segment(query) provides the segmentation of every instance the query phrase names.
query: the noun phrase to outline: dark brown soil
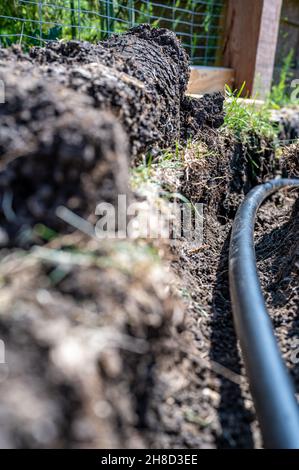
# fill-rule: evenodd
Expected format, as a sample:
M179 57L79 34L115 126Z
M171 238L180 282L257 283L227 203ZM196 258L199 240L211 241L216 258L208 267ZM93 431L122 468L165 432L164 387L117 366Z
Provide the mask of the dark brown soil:
M262 444L233 326L229 296L227 267L230 230L237 207L251 187L277 174L298 175L298 147L293 146L278 164L271 144L264 146L252 135L252 146L246 147L217 131L223 120L223 98L218 94L195 101L185 96L189 62L173 33L141 26L124 35L95 46L79 42L55 43L43 48L34 48L28 56L19 50L0 50L0 73L6 83L6 104L0 107L0 195L1 199L0 338L6 342L6 364L0 364L0 447L85 447L248 448ZM114 203L118 194L129 194L128 167L142 156L194 136L208 148L207 157L200 159L185 159L178 190L192 201L204 203L204 244L191 251L183 248L170 249L165 244L125 241L98 242L65 226L56 216L57 206L63 205L92 222L96 204L102 201ZM270 199L260 211L256 229L258 264L264 291L280 344L299 391L299 369L291 360L292 340L298 332L298 204L294 205L296 193L285 193ZM57 232L48 239L35 229L37 224ZM171 271L165 261L171 259Z
M260 447L262 443L234 329L229 295L228 274L228 255L230 232L235 210L249 188L250 172L243 178L243 170L246 166L246 159L238 150L238 145L230 155L225 140L219 143L225 152L196 163L192 168L188 167L183 182L193 200L205 203L204 230L204 245L193 251L183 250L178 251L173 265L181 281L180 287L186 300L185 329L174 337L173 343L168 346L172 353L161 359L155 372L156 381L161 385L156 388L151 403L158 413L159 423L155 422L151 427L149 435L150 442L155 446L161 445L171 448L182 445L188 448L243 448ZM299 302L298 281L298 204L294 205L297 192L285 192L272 198L261 208L257 220L256 233L258 266L265 294L277 337L285 359L294 376L299 395L299 369L290 359L298 342L294 344L294 339L298 337L298 306ZM293 160L287 153L284 159L284 169L292 176ZM272 167L272 173L264 174L264 178L276 176L270 157L266 167Z
M143 244L112 243L101 246L78 233L31 252L14 251L1 259L0 324L0 336L5 342L7 365L0 364L1 414L0 447L10 448L81 447L142 447L147 444L139 430L143 425L143 415L147 409L147 400L151 390L151 368L159 354L161 341L168 336L174 313L178 308L165 290L171 278L159 261L155 251Z
M0 75L6 86L6 101L0 110L0 151L1 157L0 180L0 220L5 232L2 237L2 246L9 237L12 243L32 242L30 231L34 223L45 223L52 229L61 229L62 225L54 213L59 205L64 205L81 216L92 218L97 204L103 201L114 202L117 194L128 194L128 161L145 156L149 152L154 154L163 147L175 146L177 141L188 138L204 127L211 128L219 127L223 121L223 98L219 93L196 101L185 96L189 75L188 58L174 34L166 30L156 30L144 25L135 28L125 35L112 37L104 43L96 45L74 41L51 43L44 48L33 48L27 56L18 48L0 50Z
M98 109L110 110L122 124L129 138L131 156L140 158L142 154L175 144L181 136L192 135L205 124L211 127L219 127L223 122L222 106L223 100L220 94L216 94L216 100L207 97L200 101L185 97L189 76L189 59L174 33L164 29L153 29L145 24L132 29L127 34L115 36L102 43L95 45L75 41L51 43L44 48L33 48L28 56L21 54L18 49L13 49L14 53L1 50L2 64L5 65L6 61L14 59L18 61L16 66L20 74L38 73L52 82L57 81L67 87L88 95L92 98L94 107Z
M65 228L56 214L57 206L64 205L82 216L88 217L94 213L97 202L105 201L115 203L119 194L128 194L128 176L127 139L121 127L110 114L91 109L90 99L58 85L49 83L45 84L38 78L22 77L22 81L10 72L5 75L7 104L1 111L0 150L1 154L0 191L1 206L0 221L2 228L6 233L2 238L2 247L9 236L12 243L26 245L26 239L34 241L34 236L31 232L35 223L43 223L55 230Z
M28 57L17 48L0 51L0 71L6 87L6 100L0 111L0 142L1 160L0 179L1 213L1 290L0 337L5 341L6 363L1 370L1 447L127 447L148 445L143 431L148 425L149 401L154 381L153 369L157 358L164 355L164 342L174 325L182 322L179 302L166 290L171 281L154 247L114 242L102 247L74 232L62 238L58 235L69 231L55 214L60 204L92 222L96 204L102 201L115 203L116 195L129 193L128 175L129 157L154 150L191 135L203 126L219 126L222 121L222 98L216 94L214 107L212 98L207 97L196 105L184 96L188 77L187 57L173 34L141 27L126 35L95 46L73 42L52 44L46 48L32 50ZM11 249L16 245L28 251Z
M284 154L282 158L282 172L283 176L288 176L294 178L298 178L299 176L299 148L298 143L296 144L294 143L286 148L284 152Z

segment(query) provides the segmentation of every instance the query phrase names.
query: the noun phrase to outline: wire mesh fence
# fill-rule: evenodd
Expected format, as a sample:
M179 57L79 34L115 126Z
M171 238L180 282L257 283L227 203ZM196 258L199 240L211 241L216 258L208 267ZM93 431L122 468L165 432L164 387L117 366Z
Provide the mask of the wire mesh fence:
M142 23L148 23L156 27L163 27L173 30L181 39L191 58L192 63L196 65L214 65L217 61L218 51L224 22L225 0L171 0L164 2L144 0L24 0L0 0L0 40L2 45L6 46L16 42L26 45L38 45L48 41L66 39L72 39L87 40L92 42L105 39L108 35L127 31L130 27Z

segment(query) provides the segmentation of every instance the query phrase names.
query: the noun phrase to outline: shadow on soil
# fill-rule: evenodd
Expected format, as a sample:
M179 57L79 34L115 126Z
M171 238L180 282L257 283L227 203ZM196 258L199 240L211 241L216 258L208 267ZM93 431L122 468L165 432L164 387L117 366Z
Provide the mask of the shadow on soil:
M240 356L238 351L237 344L230 304L229 292L228 269L228 254L230 233L223 246L217 271L217 278L215 287L213 293L213 312L211 342L210 359L237 374L241 374ZM240 385L224 377L219 376L221 381L220 393L221 399L218 410L218 415L222 430L222 434L216 437L216 443L218 448L253 448L254 444L250 426L250 424L254 417L245 407Z

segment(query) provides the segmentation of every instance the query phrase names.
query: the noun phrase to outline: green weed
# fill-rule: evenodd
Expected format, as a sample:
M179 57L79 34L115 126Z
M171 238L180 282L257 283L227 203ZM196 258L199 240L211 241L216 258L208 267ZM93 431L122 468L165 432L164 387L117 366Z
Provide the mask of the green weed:
M291 70L293 62L294 54L294 50L291 50L287 56L285 57L281 71L280 78L278 84L273 85L271 92L267 100L269 106L273 108L279 109L281 107L291 105L298 105L299 103L298 99L294 101L292 99L292 95L289 88L289 83L293 75Z
M254 100L250 103L243 102L240 98L245 87L245 81L241 88L238 92L233 91L227 84L225 90L226 94L226 98L224 106L225 110L224 128L231 130L233 133L241 142L246 143L254 135L263 139L272 140L277 140L278 128L271 120L271 111L267 103L263 105L257 104Z

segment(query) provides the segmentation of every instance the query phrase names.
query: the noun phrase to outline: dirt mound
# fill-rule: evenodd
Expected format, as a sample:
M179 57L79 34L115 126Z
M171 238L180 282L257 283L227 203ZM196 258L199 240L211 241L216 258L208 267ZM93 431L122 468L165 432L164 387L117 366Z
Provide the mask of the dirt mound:
M4 241L8 236L13 240L23 240L26 233L31 238L28 233L35 223L44 223L56 230L62 228L62 223L56 215L57 206L64 205L81 216L88 218L95 213L96 204L105 201L115 203L119 194L128 194L128 163L126 150L127 146L126 138L120 126L111 115L93 109L89 98L56 84L45 83L41 78L22 76L21 81L11 69L2 74L6 84L6 104L0 108L0 136L1 168L0 178L1 210L0 217L2 229L7 231Z
M97 244L78 235L55 241L46 247L27 252L14 252L1 263L0 324L0 337L5 339L6 364L0 364L0 384L1 390L0 411L1 417L0 448L57 448L82 447L105 448L146 446L142 433L143 418L152 384L151 370L161 350L160 342L168 336L174 312L178 312L178 304L164 291L171 279L155 253L146 246L123 243L101 245L100 251Z
M244 196L256 185L273 178L281 173L282 164L280 160L276 158L275 148L272 141L263 141L255 135L251 135L251 140L244 145L230 133L220 133L210 128L209 132L198 131L198 142L205 147L200 149L201 157L197 155L198 150L195 143L194 149L186 152L184 174L182 178L180 191L192 202L205 204L208 209L214 212L223 224L233 219L238 208ZM216 112L217 104L214 104L215 119L220 119ZM287 163L290 165L290 158Z
M34 223L44 223L55 230L62 226L55 214L56 207L62 204L83 217L89 217L94 213L96 205L101 201L114 202L118 194L128 194L127 153L136 160L148 152L155 154L159 149L173 145L181 138L188 139L201 129L216 128L223 122L222 95L208 96L199 101L184 97L189 77L188 59L184 50L173 33L162 29L153 29L143 24L123 35L112 37L105 42L95 45L73 41L67 42L49 43L45 48L33 48L28 56L17 47L0 51L0 76L6 85L6 101L0 111L0 143L1 165L0 172L1 222L6 231L2 237L2 244L6 244L7 237L12 237L13 242L25 240ZM124 135L119 123L123 125L128 142L128 152Z
M95 45L77 41L50 43L44 48L33 47L28 57L14 48L11 54L1 52L2 62L13 59L40 66L40 73L67 86L92 97L96 108L112 111L124 126L130 141L130 153L135 157L147 152L174 145L180 138L192 135L205 125L218 128L222 121L222 100L219 95L200 101L185 97L189 76L189 59L174 33L164 29L154 29L147 25L141 25L122 35L113 36L106 41Z
M231 225L236 211L245 194L255 185L280 173L297 175L298 153L295 146L278 161L273 143L249 135L247 146L216 129L223 123L223 98L219 93L195 100L185 96L189 65L185 54L172 32L140 26L121 36L115 36L97 46L74 41L48 44L45 48L34 48L29 55L15 51L0 51L1 71L7 82L7 102L0 110L0 133L1 167L0 181L2 238L6 246L7 235L13 235L20 245L36 236L33 228L36 222L63 232L67 229L55 215L58 205L65 205L75 213L91 220L97 202L114 202L118 194L128 192L128 165L149 152L155 153L181 139L181 144L195 135L202 148L188 145L181 161L164 161L165 167L180 168L178 193L197 203L204 203L204 244L190 249L173 249L173 268L179 276L176 285L186 303L186 319L183 327L180 306L169 287L174 281L158 257L169 253L159 242L156 247L143 242L97 243L77 233L56 237L43 246L25 251L3 249L0 273L0 337L5 339L9 376L2 384L0 411L4 423L0 432L0 447L184 447L188 448L219 447L242 448L262 445L233 325L228 287L228 250ZM298 209L291 194L271 198L260 211L256 231L259 268L268 303L285 356L291 365L289 354L291 340L298 329ZM292 366L297 382L299 376L296 367Z
M219 92L205 95L200 99L195 99L188 96L184 97L181 107L181 116L182 130L181 132L182 138L186 140L198 135L199 133L203 135L206 134L207 138L214 135L213 130L218 128L224 123L224 113L223 108L224 96Z

